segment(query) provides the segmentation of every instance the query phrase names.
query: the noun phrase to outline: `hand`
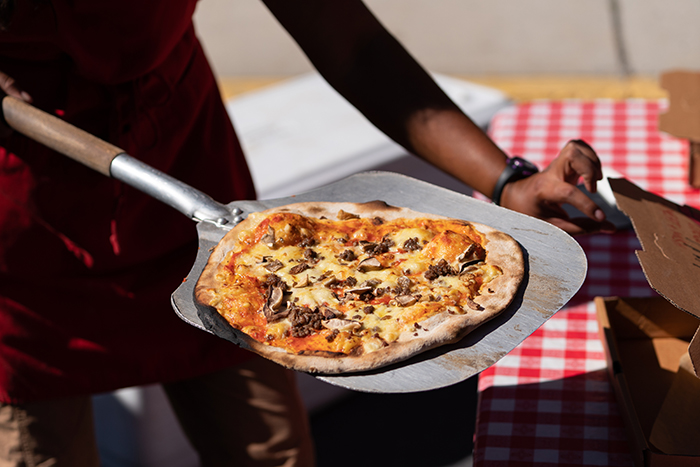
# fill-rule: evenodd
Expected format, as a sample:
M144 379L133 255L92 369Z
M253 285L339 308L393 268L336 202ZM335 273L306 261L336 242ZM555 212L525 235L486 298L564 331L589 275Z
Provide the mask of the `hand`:
M502 195L501 202L503 206L547 221L573 235L598 232L615 232L615 227L605 219L605 214L592 200L575 186L582 177L586 189L592 193L596 193L596 182L602 178L601 164L594 150L587 144L579 139L568 143L546 169L539 173L518 181L507 184ZM571 218L560 206L565 203L571 205L589 217Z
M32 103L32 99L29 94L18 87L15 82L15 79L2 72L0 72L0 101L7 95L19 99L28 103ZM10 135L13 131L6 123L3 117L0 121L0 137L5 137Z

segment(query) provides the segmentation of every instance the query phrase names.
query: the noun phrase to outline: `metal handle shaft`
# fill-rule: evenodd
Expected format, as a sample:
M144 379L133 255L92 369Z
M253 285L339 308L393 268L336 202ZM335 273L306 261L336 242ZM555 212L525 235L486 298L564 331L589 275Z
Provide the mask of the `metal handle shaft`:
M233 212L207 195L172 177L128 155L121 149L29 104L9 96L2 98L2 110L5 121L15 130L103 174L114 178L130 185L176 209L194 220L213 222L220 226L229 222L233 216L237 216L240 212Z

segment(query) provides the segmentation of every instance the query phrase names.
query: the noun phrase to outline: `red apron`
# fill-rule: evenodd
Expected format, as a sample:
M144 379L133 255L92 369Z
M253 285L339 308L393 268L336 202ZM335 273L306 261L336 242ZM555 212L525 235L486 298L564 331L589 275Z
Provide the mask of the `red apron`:
M10 403L107 391L127 386L182 379L233 365L248 356L245 351L182 322L171 309L169 297L191 267L197 249L195 224L180 213L131 188L91 170L16 133L0 142L0 401ZM137 158L225 202L255 197L252 181L205 56L195 36L191 20L196 0L101 2L93 0L57 0L38 2L20 1L9 29L0 33L0 70L12 76L34 99L35 105L115 144Z

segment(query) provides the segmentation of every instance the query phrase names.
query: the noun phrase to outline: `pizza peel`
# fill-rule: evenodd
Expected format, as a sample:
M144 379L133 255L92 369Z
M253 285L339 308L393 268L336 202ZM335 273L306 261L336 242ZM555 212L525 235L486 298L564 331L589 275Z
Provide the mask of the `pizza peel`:
M518 241L523 250L526 264L524 280L512 304L498 316L479 327L457 343L430 350L403 362L368 372L316 377L325 382L353 390L381 393L406 393L440 388L460 382L488 368L512 350L569 301L583 283L587 268L586 256L576 241L563 231L543 221L402 175L384 172L365 172L297 196L260 201L235 201L226 205L218 203L205 194L127 155L120 149L61 120L12 97L2 99L3 116L11 128L106 175L122 181L171 206L197 222L199 248L195 262L186 279L172 294L171 303L178 316L191 325L241 345L233 329L211 308L198 307L193 298L194 287L208 259L211 249L218 244L228 230L250 213L292 203L320 201L364 202L378 200L419 211L479 222L508 233Z

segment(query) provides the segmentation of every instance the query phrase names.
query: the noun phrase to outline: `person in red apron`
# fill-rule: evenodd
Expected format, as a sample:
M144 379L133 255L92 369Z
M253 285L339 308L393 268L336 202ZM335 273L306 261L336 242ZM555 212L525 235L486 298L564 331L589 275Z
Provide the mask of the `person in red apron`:
M305 416L289 373L180 321L170 308L169 295L187 273L197 251L195 226L188 218L152 198L47 149L14 132L0 140L0 467L57 458L65 465L98 465L89 413L89 395L128 386L161 382L205 465L229 464L234 457L242 465L312 465L313 457ZM224 202L256 196L244 158L191 22L196 0L96 2L92 0L2 0L0 6L6 24L0 35L0 88L124 149L127 153ZM496 186L503 204L552 221L574 233L608 227L594 203L570 189L581 175L592 191L601 171L596 155L586 144L570 143L555 162L542 173L498 183L508 158L454 105L359 0L311 1L267 0L266 4L292 35L326 79L381 129L409 150L491 196ZM590 218L586 224L572 222L554 206L561 202L573 203Z
M231 427L244 427L245 443L227 442L263 466L264 457L298 459L300 465L310 465L311 448L304 414L289 373L180 320L170 307L169 296L188 273L198 248L195 224L178 212L128 186L101 175L14 132L0 141L0 403L0 422L18 428L22 444L43 440L39 450L62 450L64 465L97 465L88 395L134 385L162 382L182 418L194 418L198 428L187 429L205 455L232 456L199 435L226 427L229 437L232 429L203 415L212 396L201 388L214 381L231 392L221 396L253 401L264 391L270 408L265 416L240 408L227 410L220 400L210 413L227 413ZM122 148L129 154L225 202L256 197L246 163L191 22L195 1L99 2L87 1L17 2L11 22L0 35L0 71L15 80L34 105ZM44 419L62 419L61 429L49 434L40 422ZM2 453L4 436L0 430L0 457L20 458L21 452ZM271 426L288 433L270 442Z

